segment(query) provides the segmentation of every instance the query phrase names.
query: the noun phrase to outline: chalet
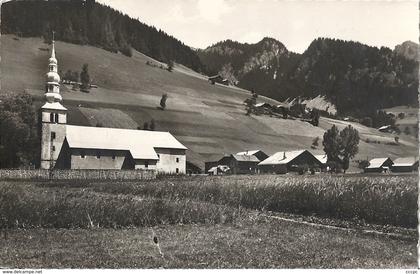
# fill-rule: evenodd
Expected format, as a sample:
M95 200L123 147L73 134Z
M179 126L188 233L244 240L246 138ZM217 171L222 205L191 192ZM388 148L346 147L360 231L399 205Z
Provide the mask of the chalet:
M391 132L392 130L392 126L390 125L386 125L381 127L380 128L379 126L378 131L383 132Z
M60 91L60 77L57 72L58 67L55 55L54 41L53 40L51 57L49 59L45 96L46 101L41 108L41 169L141 169L152 170L162 173L186 173L186 152L187 148L168 132L96 127L86 127L67 124L67 109L61 104L62 98Z
M254 105L254 109L255 113L260 114L269 114L273 112L273 106L268 103L258 103Z
M213 76L208 77L208 81L212 84L215 85L213 84L217 83L225 85L229 85L229 80L228 80L224 78L218 74Z
M205 164L207 171L215 167L220 166L228 166L230 170L230 173L235 174L255 174L257 171L257 166L261 161L261 159L265 159L268 157L265 153L260 150L250 151L240 152L236 154L225 155L217 161L207 162Z
M230 168L227 166L223 165L219 165L217 166L211 167L208 171L207 169L207 174L212 175L219 175L230 174Z
M317 154L319 155L314 155L314 156L321 164L320 168L321 167L323 169L327 167L327 162L328 158L326 154Z
M258 164L258 168L260 173L273 173L282 174L286 173L290 171L298 171L300 167L305 166L312 168L320 168L323 164L313 155L307 150L298 150L294 151L288 151L278 152Z
M394 160L391 169L392 172L413 172L418 170L419 164L419 159L416 155L416 157L412 157L398 158Z
M377 172L375 173L389 172L393 164L393 161L389 158L374 158L369 161L369 165L363 170L366 172Z
M238 155L253 155L258 158L259 161L262 161L268 158L269 156L261 150L248 150L250 151L246 151L235 153Z

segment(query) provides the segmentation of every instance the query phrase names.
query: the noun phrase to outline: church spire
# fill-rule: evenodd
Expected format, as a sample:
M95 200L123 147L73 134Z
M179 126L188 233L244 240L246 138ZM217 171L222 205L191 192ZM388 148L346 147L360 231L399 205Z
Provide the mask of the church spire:
M49 59L48 72L46 76L47 80L46 87L46 91L45 95L47 102L52 103L56 102L60 102L62 101L62 97L61 97L59 88L60 84L60 77L57 71L58 71L58 64L55 53L55 49L54 32L53 33L53 38L52 43L51 56Z

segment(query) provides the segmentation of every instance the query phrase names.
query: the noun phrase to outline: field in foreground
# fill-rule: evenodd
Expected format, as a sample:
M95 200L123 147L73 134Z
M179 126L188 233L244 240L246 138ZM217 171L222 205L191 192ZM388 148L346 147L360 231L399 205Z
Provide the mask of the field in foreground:
M416 268L416 242L377 236L366 235L355 232L338 231L325 228L315 228L304 225L272 220L260 220L233 224L215 225L163 225L152 228L110 229L42 229L16 230L9 234L7 240L1 239L0 266L11 268L106 268L166 268ZM157 246L152 242L153 232L158 236L163 257L159 252Z
M416 226L417 176L308 176L304 177L280 176L179 177L175 178L162 178L156 181L142 182L0 182L0 217L2 232L0 243L4 248L0 252L0 267L59 267L158 268L236 268L241 267L272 268L296 268L300 267L323 268L416 268L416 249L417 237ZM158 237L162 254L153 242L154 234ZM373 230L378 232L368 234L365 230Z

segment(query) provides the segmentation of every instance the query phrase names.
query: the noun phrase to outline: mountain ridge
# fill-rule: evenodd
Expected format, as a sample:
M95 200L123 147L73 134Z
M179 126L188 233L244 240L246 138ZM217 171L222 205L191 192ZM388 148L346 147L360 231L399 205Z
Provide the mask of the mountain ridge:
M267 37L254 44L242 43L230 40L221 41L197 53L204 65L205 71L210 74L220 74L243 88L253 90L260 94L282 101L290 97L294 98L299 97L314 98L320 95L326 96L329 101L337 106L338 110L342 115L369 116L371 112L381 108L399 105L407 105L417 100L418 73L417 52L418 44L405 42L398 46L394 50L384 47L379 48L370 46L357 42L326 38L315 39L301 55L288 50L279 40ZM401 96L394 96L397 92ZM375 99L379 96L380 100Z

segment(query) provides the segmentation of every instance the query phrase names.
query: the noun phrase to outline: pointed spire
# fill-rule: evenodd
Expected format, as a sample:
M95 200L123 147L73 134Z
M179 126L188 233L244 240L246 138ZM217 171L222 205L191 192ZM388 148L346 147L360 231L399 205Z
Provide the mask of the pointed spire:
M55 35L55 31L52 31L52 47L51 58L52 58L56 59L55 54L55 41L54 37Z

